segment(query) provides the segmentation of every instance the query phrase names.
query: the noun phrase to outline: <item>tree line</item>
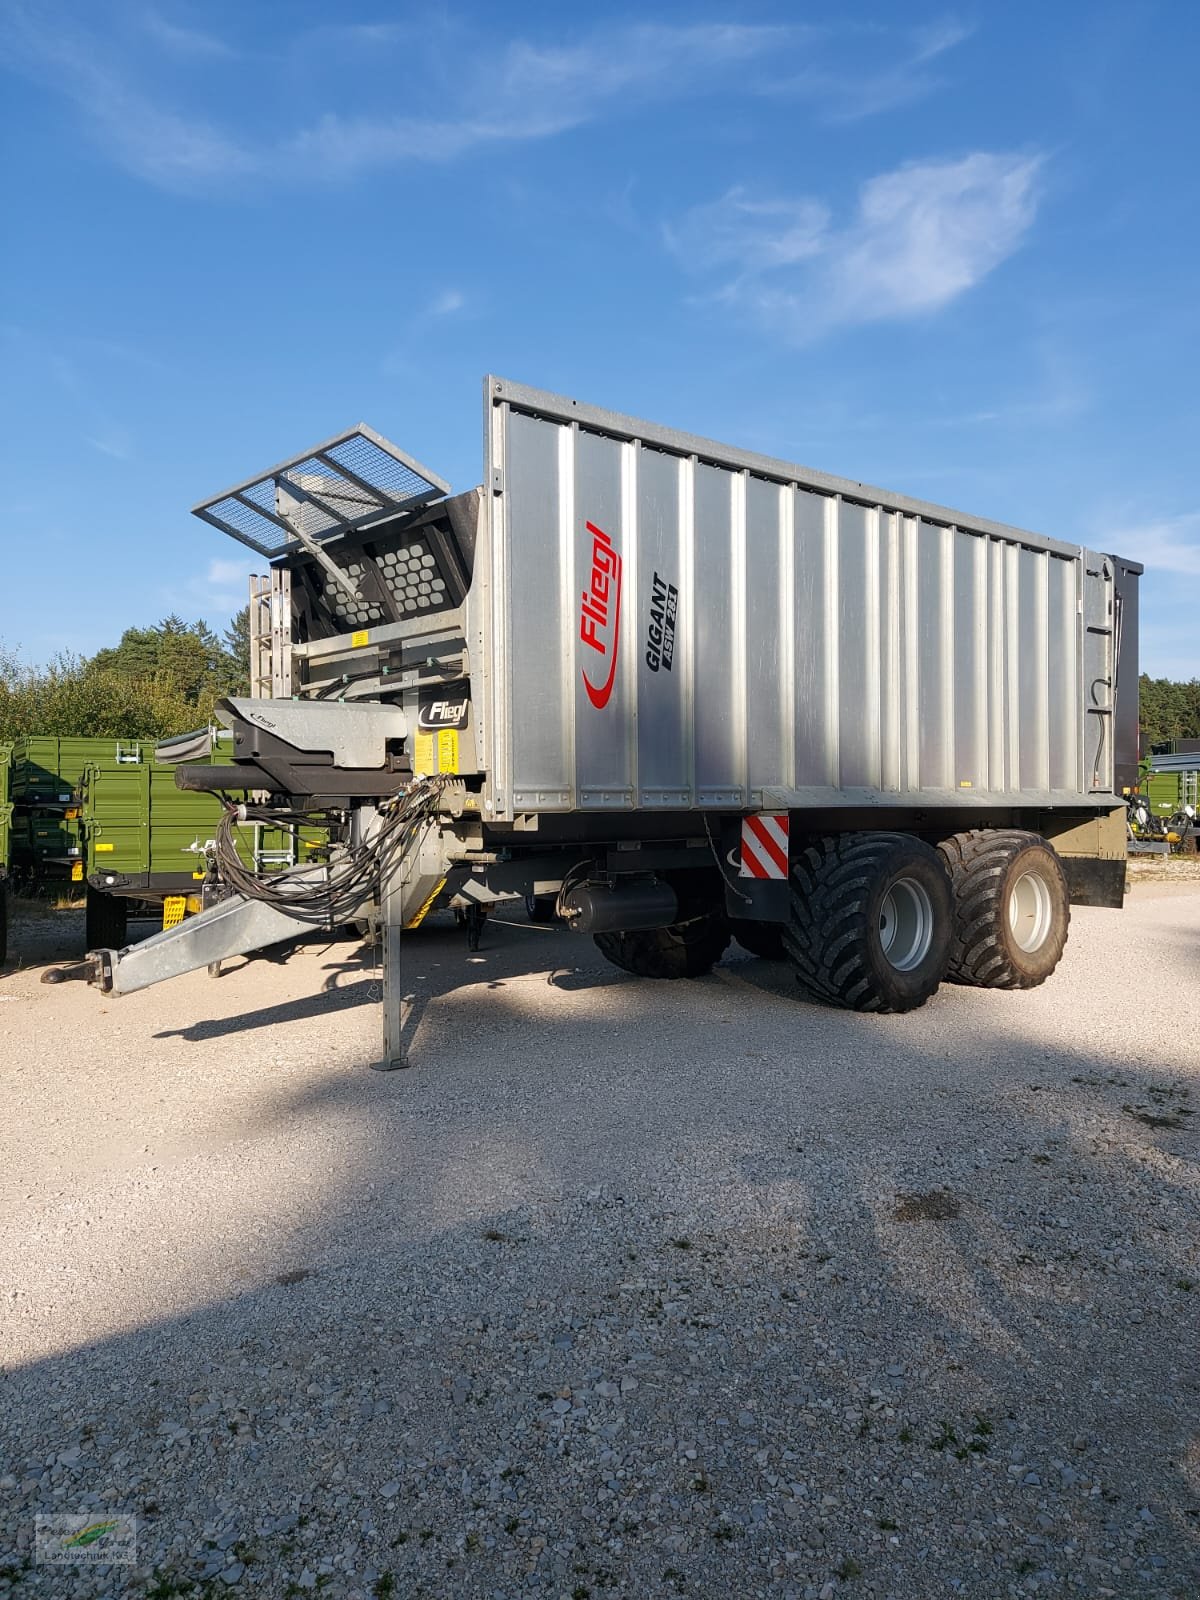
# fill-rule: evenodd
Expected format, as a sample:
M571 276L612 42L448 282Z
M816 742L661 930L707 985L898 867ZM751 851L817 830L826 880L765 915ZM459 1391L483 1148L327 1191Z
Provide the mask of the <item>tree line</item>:
M190 624L173 614L152 627L126 629L117 645L103 649L91 657L61 653L42 668L26 665L0 642L0 741L31 734L152 740L194 730L212 721L216 701L224 695L249 691L249 608L243 608L219 636L202 619Z
M1174 681L1164 678L1153 679L1143 674L1140 679L1139 696L1139 713L1143 750L1148 752L1154 745L1180 738L1200 738L1200 679L1194 678L1188 681Z

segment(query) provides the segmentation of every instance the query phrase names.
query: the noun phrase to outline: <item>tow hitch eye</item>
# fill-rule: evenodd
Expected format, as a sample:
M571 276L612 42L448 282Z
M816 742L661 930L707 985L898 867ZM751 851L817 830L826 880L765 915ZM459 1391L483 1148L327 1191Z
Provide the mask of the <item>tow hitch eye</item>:
M88 953L82 961L48 969L42 974L41 983L56 984L69 981L84 981L99 988L104 994L112 991L112 952L107 949Z

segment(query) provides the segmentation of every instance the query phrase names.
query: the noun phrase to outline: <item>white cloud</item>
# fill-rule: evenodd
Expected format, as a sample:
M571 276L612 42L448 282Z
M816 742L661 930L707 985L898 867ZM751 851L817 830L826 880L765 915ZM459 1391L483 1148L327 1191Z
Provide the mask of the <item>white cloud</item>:
M870 320L939 308L987 275L1018 247L1036 212L1035 182L1040 158L975 153L958 162L911 165L872 180L862 188L857 225L835 247L836 303L847 320Z
M1103 534L1088 536L1091 546L1140 562L1146 568L1139 586L1139 653L1141 670L1153 676L1184 680L1200 677L1200 638L1195 622L1200 615L1200 511L1139 521L1135 516L1110 522Z
M148 8L142 15L141 21L144 31L151 40L170 54L185 60L219 59L232 57L234 52L226 42L216 36L173 23L155 10Z
M829 222L829 208L814 199L755 199L743 187L735 187L716 201L693 208L678 224L667 227L667 239L672 250L692 269L735 268L740 272L755 273L792 265L811 258L823 250Z
M8 65L74 101L100 144L118 164L161 187L187 189L251 177L290 182L339 179L405 161L447 161L485 144L543 139L588 123L619 103L623 111L640 102L729 86L731 70L772 59L796 33L786 27L712 24L613 24L569 44L539 47L517 39L502 47L476 42L458 46L461 59L437 62L448 88L436 98L443 111L435 117L323 113L309 124L254 139L227 130L201 116L190 116L130 86L132 77L110 42L14 0L0 16L0 38ZM175 55L231 55L222 43L146 12L146 27L157 43ZM374 42L386 49L392 34L387 30Z
M466 303L465 297L462 292L454 288L447 288L439 293L433 300L429 307L429 315L433 317L440 317L454 314L462 309Z
M757 314L794 340L807 341L838 325L908 317L936 311L981 281L1018 248L1036 216L1039 156L976 152L957 161L913 163L871 179L861 187L855 219L845 228L829 227L827 207L815 198L753 198L737 188L715 203L695 208L667 230L667 242L690 270L735 267L739 275L719 288L720 296Z
M1145 565L1148 574L1165 573L1200 579L1200 511L1150 522L1118 525L1103 541L1103 547Z
M212 559L209 564L205 579L208 585L218 588L227 588L231 586L245 588L248 582L248 577L253 565L250 560L226 559Z
M85 442L100 453L122 462L130 460L134 454L132 438L127 429L115 423L104 423L92 433L85 435Z
M943 87L943 80L927 69L940 57L972 35L973 29L954 18L946 18L907 32L898 40L892 28L859 28L850 32L856 58L852 65L838 70L817 60L768 86L771 93L809 101L821 121L832 124L853 122L912 103ZM887 64L877 68L863 57L864 34L877 34L888 56Z
M210 560L204 573L185 578L178 584L159 592L158 603L182 614L202 615L209 619L230 616L248 603L250 573L265 571L264 563L247 552L246 559L230 558L217 558Z

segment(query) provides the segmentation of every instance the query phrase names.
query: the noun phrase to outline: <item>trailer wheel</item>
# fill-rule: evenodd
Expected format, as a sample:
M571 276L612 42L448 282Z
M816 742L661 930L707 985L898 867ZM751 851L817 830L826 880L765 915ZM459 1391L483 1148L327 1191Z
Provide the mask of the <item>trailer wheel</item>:
M128 901L125 897L109 895L90 886L86 890L85 925L85 949L89 951L99 949L120 949L126 943L128 913Z
M1069 891L1059 857L1050 844L1037 834L1015 830L970 830L942 841L939 847L950 871L955 897L954 926L948 975L958 983L990 988L1021 989L1039 986L1055 970L1067 942L1070 917Z
M594 934L594 942L605 958L618 967L637 976L660 979L690 978L707 974L728 948L731 935L729 923L723 912L713 911L667 928Z
M935 992L945 974L953 921L953 898L948 872L937 851L919 839L904 834L860 833L816 839L801 851L791 871L791 920L783 932L783 942L804 988L815 998L832 1005L864 1012L905 1012L920 1006Z
M557 895L537 895L529 893L523 897L528 920L532 923L543 924L553 923L556 919Z
M729 919L734 939L741 947L752 955L771 961L781 961L787 958L782 929L778 924L748 919Z

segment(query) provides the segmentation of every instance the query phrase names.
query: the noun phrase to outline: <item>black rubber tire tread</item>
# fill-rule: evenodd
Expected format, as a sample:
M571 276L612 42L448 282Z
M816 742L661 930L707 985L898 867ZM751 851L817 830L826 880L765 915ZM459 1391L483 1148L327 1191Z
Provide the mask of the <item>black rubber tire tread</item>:
M981 988L1026 989L1041 985L1057 966L1067 942L1070 919L1070 895L1061 861L1051 845L1038 834L1014 829L985 829L962 832L940 842L939 849L950 872L955 898L954 928L947 976L955 982ZM1036 864L1042 868L1054 900L1052 929L1040 951L1024 952L1012 941L1006 914L1006 891L1016 876Z
M100 949L120 949L126 944L129 902L125 897L109 895L88 885L86 892L85 925L85 949L89 951Z
M729 920L733 937L742 948L754 956L771 961L782 961L787 959L787 952L784 945L782 928L774 923L739 918Z
M783 932L783 941L801 984L812 998L839 1008L878 1013L905 1012L919 1007L935 993L945 973L953 919L952 891L948 872L937 850L909 834L864 832L816 838L801 849L794 861L791 877L791 920ZM890 880L906 876L917 877L930 897L933 924L930 948L921 964L909 972L899 972L888 962L878 938L878 910Z
M541 924L553 923L556 919L557 895L547 895L525 894L524 901L528 920L532 923Z
M667 928L595 934L593 938L598 949L612 964L637 976L658 979L674 979L698 977L707 974L727 949L731 936L730 925L723 912L714 912Z
M7 960L8 931L8 889L6 881L0 878L0 967Z

